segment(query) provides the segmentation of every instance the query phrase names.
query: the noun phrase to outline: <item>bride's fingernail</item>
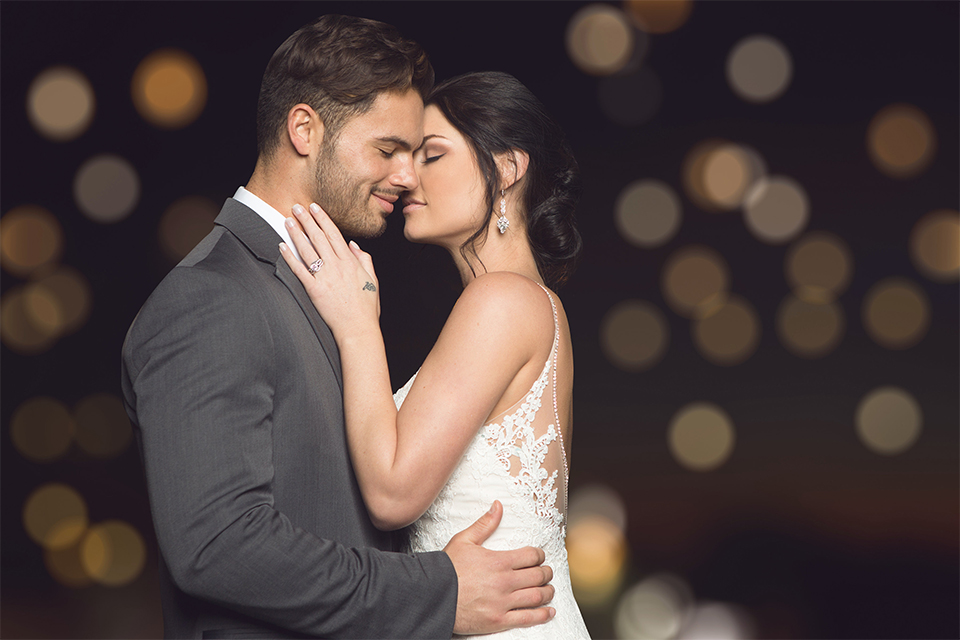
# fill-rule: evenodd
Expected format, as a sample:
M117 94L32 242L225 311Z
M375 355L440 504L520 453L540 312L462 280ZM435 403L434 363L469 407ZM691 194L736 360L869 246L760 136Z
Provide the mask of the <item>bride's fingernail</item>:
M321 210L318 204L314 203L310 203L310 211L315 214L319 214Z
M349 244L352 248L359 250L360 248L358 244L355 241L351 240Z
M287 218L286 217L285 222L286 227L293 229L296 225L295 221L291 218Z
M299 204L295 204L292 208L293 212L298 215L304 215L306 212L304 208Z

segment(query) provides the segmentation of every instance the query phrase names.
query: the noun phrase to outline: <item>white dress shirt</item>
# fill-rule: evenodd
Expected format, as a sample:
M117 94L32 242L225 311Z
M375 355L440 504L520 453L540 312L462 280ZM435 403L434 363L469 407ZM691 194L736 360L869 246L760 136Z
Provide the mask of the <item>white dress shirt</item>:
M272 227L291 250L298 259L302 260L296 247L293 243L289 231L285 225L285 217L257 196L240 185L233 197L233 198L252 209Z

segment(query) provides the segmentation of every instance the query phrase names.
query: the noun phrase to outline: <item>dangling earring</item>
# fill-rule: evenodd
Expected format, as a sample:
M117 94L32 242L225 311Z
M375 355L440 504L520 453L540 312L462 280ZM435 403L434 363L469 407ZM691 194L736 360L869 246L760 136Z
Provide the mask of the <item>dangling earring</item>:
M497 227L500 233L504 234L509 226L509 220L505 216L506 209L505 196L505 191L501 188L500 215L497 221Z

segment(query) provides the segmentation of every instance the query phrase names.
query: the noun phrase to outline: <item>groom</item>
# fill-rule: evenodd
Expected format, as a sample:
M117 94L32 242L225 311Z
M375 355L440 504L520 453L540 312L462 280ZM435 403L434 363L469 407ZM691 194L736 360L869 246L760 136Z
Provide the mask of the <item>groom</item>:
M295 202L319 202L349 236L378 235L400 192L417 187L411 154L422 139L423 97L432 86L433 71L421 47L400 37L393 27L361 18L328 15L294 33L273 55L263 78L257 113L258 161L249 183L226 202L211 233L160 283L131 326L123 350L123 391L141 451L161 557L161 589L166 637L189 638L339 637L360 638L450 638L453 633L480 633L542 623L551 617L552 574L538 549L495 552L479 546L499 524L500 505L452 540L444 551L413 555L396 553L392 535L376 530L368 517L348 458L343 421L341 370L335 340L277 249L282 238L293 247L283 221Z

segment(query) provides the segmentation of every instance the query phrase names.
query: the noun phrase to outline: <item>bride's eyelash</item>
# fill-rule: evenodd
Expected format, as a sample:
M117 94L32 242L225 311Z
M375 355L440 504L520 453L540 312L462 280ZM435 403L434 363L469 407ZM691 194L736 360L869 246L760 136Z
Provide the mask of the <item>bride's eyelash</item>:
M445 155L446 154L438 154L438 155L427 157L423 160L424 165L425 164L429 163L434 162Z

